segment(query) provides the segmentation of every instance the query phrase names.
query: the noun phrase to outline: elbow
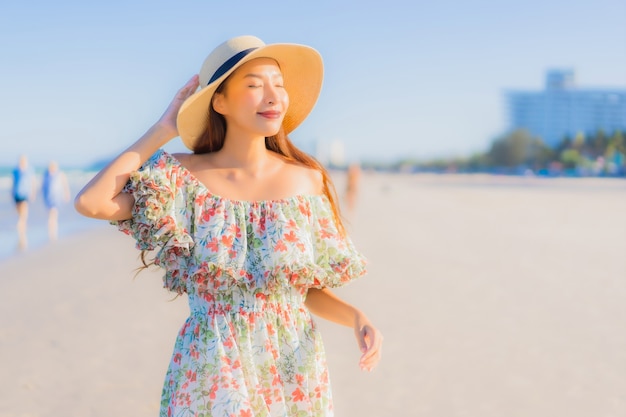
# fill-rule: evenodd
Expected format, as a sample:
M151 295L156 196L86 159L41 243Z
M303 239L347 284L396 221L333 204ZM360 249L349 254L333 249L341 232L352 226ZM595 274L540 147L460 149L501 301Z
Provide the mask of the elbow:
M88 217L97 219L102 218L98 205L93 203L90 199L81 192L76 195L74 202L74 207L77 212L82 215Z
M124 220L132 217L132 209L134 202L134 198L128 194L120 193L111 200L100 197L97 192L88 189L86 193L84 189L77 194L74 200L74 208L80 214L87 217L103 220Z
M74 202L74 207L77 212L82 215L88 217L95 217L96 213L93 209L88 203L87 199L81 192L76 195Z

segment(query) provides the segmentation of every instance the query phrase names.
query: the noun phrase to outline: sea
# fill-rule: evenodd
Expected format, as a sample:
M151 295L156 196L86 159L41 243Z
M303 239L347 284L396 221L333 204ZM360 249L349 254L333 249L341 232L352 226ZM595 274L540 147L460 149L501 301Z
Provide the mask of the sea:
M53 243L48 239L47 212L44 204L40 186L42 178L41 174L37 176L38 191L34 200L29 203L29 212L27 233L28 245L24 250L19 249L16 227L17 219L17 214L11 192L12 178L5 171L0 176L0 262L9 258ZM71 200L59 207L58 236L60 240L70 235L102 227L107 227L108 223L104 221L87 218L77 213L73 206L73 198L77 193L93 176L96 172L77 170L65 171L71 191Z

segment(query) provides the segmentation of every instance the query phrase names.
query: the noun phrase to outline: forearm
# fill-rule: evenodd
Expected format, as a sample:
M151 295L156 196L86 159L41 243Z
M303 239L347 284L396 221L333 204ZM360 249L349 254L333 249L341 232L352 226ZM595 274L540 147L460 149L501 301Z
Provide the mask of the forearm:
M157 150L175 136L175 133L157 123L150 128L140 139L128 148L112 161L93 178L76 196L75 205L77 211L85 216L109 220L118 220L129 218L133 202L131 196L120 195L123 188L130 176L131 172L136 170Z
M322 318L344 326L353 327L358 316L363 314L363 313L337 296L329 288L319 289L311 288L308 291L305 303L308 309L314 314Z

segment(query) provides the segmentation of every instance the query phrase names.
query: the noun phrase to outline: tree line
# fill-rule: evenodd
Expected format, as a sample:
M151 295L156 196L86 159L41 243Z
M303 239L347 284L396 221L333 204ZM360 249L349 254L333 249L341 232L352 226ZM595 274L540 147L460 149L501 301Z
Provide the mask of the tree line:
M617 130L608 135L603 129L587 135L580 133L573 137L566 136L554 147L548 146L541 138L531 135L528 131L521 129L509 132L494 140L487 151L474 154L468 157L454 158L444 158L425 161L406 159L386 167L388 169L416 172L483 172L509 174L519 174L532 173L540 175L611 176L626 176L626 131ZM364 164L364 167L383 168L372 164Z

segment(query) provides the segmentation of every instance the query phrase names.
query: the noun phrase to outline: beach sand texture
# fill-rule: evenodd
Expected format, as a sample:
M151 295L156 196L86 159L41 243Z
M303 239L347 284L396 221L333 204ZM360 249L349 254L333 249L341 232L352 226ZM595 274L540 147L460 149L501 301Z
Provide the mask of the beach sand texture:
M357 211L349 216L352 239L370 260L369 275L337 291L341 296L363 308L385 335L383 360L373 373L361 372L357 365L359 354L351 329L318 320L325 340L338 417L368 416L583 417L626 416L626 182L621 180L505 178L481 176L398 176L364 173ZM157 416L161 386L175 337L188 312L184 296L170 302L172 295L161 288L160 271L143 272L133 279L139 260L132 239L109 227L70 237L0 263L0 417L117 416Z

